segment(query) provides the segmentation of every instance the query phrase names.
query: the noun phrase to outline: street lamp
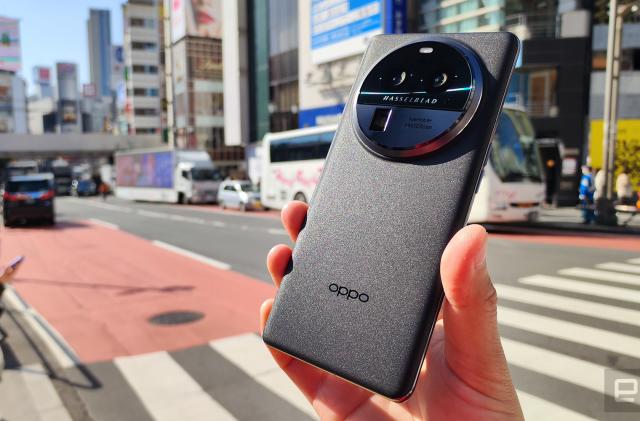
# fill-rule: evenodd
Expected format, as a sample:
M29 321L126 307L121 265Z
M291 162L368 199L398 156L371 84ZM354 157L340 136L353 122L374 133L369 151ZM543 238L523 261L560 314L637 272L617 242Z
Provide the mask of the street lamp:
M610 0L605 81L604 106L603 149L603 170L605 174L605 191L603 196L599 198L596 204L597 208L597 222L606 225L617 225L617 218L613 201L613 183L615 163L615 153L617 129L617 113L620 65L621 41L623 22L624 17L631 13L638 12L640 1L635 1L627 4L619 5L617 0Z

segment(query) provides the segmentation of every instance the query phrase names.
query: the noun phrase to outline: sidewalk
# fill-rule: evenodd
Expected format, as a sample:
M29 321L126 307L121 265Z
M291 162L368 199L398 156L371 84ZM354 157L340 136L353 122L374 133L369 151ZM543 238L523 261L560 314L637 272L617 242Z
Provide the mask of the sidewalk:
M557 231L619 235L640 235L640 214L629 220L631 215L623 214L618 215L618 221L619 225L613 227L593 224L587 225L583 224L580 210L573 207L562 207L560 208L551 208L541 209L540 216L538 220L534 222L521 222L493 224L486 224L489 229L495 231L515 231L519 232L528 231L532 233L544 231ZM628 221L627 226L622 225Z

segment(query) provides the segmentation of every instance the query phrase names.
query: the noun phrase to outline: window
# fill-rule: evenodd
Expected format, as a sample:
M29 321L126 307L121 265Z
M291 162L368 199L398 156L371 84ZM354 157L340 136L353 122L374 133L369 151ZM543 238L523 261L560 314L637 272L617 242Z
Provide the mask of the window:
M158 66L154 65L133 65L132 67L133 73L153 74L157 74L158 72Z
M157 44L152 42L132 42L130 47L134 50L151 51L156 51L157 47Z
M325 159L328 152L335 132L330 132L291 138L276 140L272 141L270 145L270 152L271 162L282 162L304 160Z
M133 88L135 89L129 91L129 95L133 94L133 96L157 97L158 95L158 89L156 88Z
M129 19L129 25L132 27L136 27L151 28L151 29L155 28L155 22L153 19L149 19L133 17Z
M236 190L234 185L229 185L225 186L224 190L227 191L231 191L235 192Z
M139 129L135 129L135 133L138 134L155 134L157 131L157 129L153 128L137 128Z
M135 110L134 114L137 116L155 116L159 113L156 109L150 108L135 108Z

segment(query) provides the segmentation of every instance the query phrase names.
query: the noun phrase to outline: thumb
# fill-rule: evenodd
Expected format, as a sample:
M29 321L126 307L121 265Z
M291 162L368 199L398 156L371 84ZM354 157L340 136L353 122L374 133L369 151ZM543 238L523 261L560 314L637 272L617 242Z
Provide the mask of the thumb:
M497 295L489 276L486 263L486 248L487 234L484 228L478 225L470 225L459 231L449 243L444 252L441 263L441 276L446 298L443 308L443 314L445 334L445 356L448 366L461 379L476 390L499 399L513 399L515 395L506 361L499 337L497 321Z

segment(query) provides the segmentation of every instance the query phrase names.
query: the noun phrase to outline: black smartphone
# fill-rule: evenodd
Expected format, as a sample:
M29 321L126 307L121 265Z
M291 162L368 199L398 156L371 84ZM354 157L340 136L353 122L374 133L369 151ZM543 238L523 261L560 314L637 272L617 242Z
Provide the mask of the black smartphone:
M268 345L390 399L405 400L413 390L443 298L439 267L445 245L466 222L518 53L519 39L510 33L471 33L440 35L382 35L373 38L363 58L360 69L330 149L321 178L311 202L307 220L294 249L291 268L283 280L262 337Z

